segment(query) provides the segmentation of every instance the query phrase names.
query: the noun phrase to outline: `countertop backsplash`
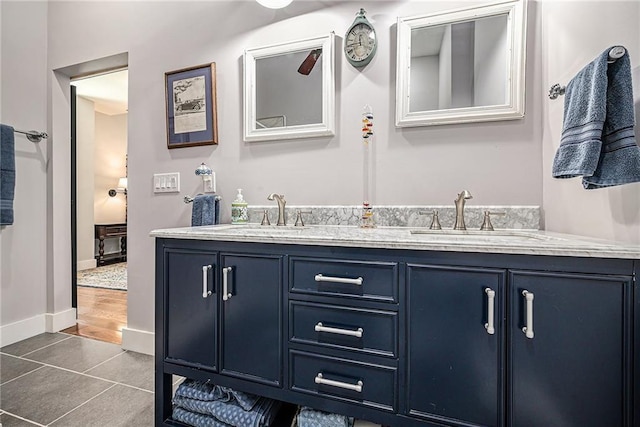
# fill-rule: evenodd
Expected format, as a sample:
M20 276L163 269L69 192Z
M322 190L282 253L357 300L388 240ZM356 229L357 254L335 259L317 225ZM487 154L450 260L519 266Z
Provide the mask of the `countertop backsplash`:
M483 222L485 211L501 213L506 215L491 215L491 221L495 229L537 230L541 228L540 206L474 206L466 205L465 210L465 223L468 230L479 229ZM443 229L452 229L455 221L455 206L428 206L374 206L374 213L375 225L380 226L407 227L429 227L432 220L432 214L434 210L438 212L439 220ZM362 206L314 206L286 205L286 225L295 225L297 211L310 212L302 215L305 225L359 225L362 211ZM249 223L261 223L265 210L267 210L270 222L273 226L277 223L278 210L276 206L248 206Z

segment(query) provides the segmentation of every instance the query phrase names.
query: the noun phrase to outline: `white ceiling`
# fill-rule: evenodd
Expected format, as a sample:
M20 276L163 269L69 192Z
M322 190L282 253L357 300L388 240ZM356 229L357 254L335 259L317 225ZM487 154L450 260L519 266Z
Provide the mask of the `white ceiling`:
M128 104L128 70L122 70L96 76L92 76L72 81L71 84L77 88L76 91L77 95L90 99L95 103L95 111L109 115L123 114L127 112Z

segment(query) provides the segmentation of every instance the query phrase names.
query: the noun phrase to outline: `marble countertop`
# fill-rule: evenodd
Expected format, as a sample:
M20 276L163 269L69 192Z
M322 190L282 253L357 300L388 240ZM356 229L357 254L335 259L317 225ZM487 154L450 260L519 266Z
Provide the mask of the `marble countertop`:
M579 236L535 230L516 230L506 229L491 231L481 231L473 230L463 231L445 230L437 231L419 227L381 227L365 229L354 226L311 225L302 227L288 226L262 226L258 224L235 225L226 224L222 225L152 230L151 237L202 240L328 246L443 251L519 254L632 259L640 259L640 246Z

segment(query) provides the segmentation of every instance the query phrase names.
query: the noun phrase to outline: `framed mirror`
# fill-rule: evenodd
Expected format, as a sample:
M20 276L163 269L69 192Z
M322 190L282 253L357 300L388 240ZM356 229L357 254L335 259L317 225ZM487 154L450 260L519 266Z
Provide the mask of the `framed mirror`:
M326 36L244 50L244 141L258 141L326 136L333 136L335 132L335 112L334 33Z
M483 6L397 19L396 127L404 127L516 119L524 117L525 66L526 0L513 0Z

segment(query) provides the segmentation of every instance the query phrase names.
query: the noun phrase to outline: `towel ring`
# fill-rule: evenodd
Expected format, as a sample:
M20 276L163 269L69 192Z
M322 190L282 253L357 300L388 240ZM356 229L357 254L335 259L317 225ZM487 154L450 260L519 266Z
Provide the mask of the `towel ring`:
M622 46L615 46L610 49L608 56L608 63L614 63L618 59L622 57L626 54L626 49ZM566 86L562 86L557 83L551 86L548 93L548 97L553 100L557 99L559 95L565 95Z

